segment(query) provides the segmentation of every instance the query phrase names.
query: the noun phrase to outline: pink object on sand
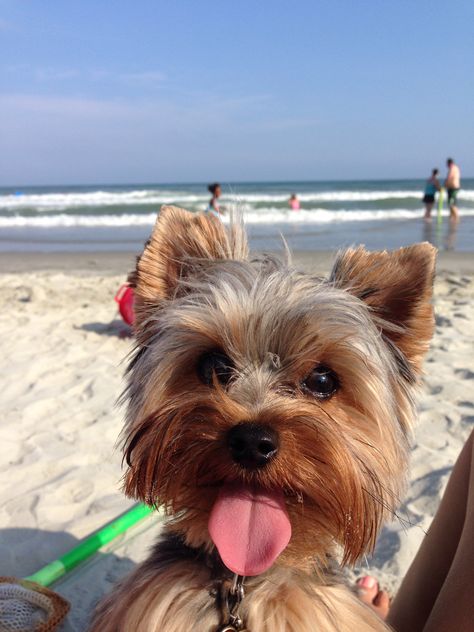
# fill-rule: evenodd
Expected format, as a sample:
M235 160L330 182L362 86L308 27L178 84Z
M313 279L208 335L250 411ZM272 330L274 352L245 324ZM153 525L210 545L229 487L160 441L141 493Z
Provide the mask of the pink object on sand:
M291 525L286 509L284 497L281 491L270 492L257 488L234 484L222 486L211 512L208 525L210 535L224 563L232 572L245 576L254 576L262 573L272 566L275 560L286 547L291 537Z
M119 311L125 323L131 326L134 322L134 293L133 288L126 284L123 284L119 289L115 297L115 301L118 303Z

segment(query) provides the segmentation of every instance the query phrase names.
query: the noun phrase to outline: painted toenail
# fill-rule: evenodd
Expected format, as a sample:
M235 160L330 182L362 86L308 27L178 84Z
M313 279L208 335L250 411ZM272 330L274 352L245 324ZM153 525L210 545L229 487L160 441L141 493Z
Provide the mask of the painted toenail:
M368 589L374 588L377 584L377 582L374 577L369 576L365 576L359 580L358 583L361 587Z

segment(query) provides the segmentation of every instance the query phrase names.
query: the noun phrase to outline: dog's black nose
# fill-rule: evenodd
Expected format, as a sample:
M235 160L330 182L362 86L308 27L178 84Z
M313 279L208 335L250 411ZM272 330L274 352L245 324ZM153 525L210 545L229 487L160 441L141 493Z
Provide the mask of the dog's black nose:
M227 439L227 444L233 459L236 463L247 469L254 469L263 467L274 458L278 451L279 443L277 433L269 426L252 423L242 423L235 426L228 432Z

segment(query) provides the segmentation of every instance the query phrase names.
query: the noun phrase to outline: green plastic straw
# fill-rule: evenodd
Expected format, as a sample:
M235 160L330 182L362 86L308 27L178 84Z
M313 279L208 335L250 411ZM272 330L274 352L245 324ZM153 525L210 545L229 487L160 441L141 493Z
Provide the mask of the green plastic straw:
M441 225L442 221L442 217L443 199L444 190L442 187L439 192L438 199L437 219L438 225Z
M138 504L105 526L81 541L77 546L33 574L25 578L46 587L49 586L92 555L103 546L147 516L154 510L144 504Z

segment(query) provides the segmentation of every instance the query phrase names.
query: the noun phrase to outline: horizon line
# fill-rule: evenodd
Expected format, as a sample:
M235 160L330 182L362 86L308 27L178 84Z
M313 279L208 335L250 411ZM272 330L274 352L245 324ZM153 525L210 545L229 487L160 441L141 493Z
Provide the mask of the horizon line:
M139 181L119 182L76 182L64 184L55 183L53 184L0 184L0 189L42 188L65 187L96 187L141 186L145 187L156 186L168 186L191 185L207 186L210 181L187 181L183 180L172 182L137 182ZM219 180L220 186L233 185L258 184L287 184L330 183L337 182L341 183L358 182L385 182L416 181L428 179L424 177L400 177L396 178L348 178L338 179L334 178L324 179L319 179L287 180L283 179L277 180ZM462 180L467 180L474 179L474 176L462 176Z

